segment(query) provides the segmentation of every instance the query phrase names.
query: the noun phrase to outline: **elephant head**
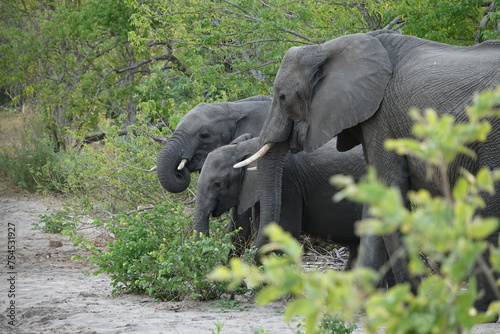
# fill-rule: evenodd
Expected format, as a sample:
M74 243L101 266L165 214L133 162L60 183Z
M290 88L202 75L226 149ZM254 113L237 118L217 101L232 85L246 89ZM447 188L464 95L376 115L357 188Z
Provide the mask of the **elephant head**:
M179 123L171 138L167 142L158 156L157 167L157 174L161 184L167 191L175 193L184 191L190 183L190 172L200 171L208 153L218 147L229 143L238 136L244 133L251 133L255 135L259 133L266 115L271 103L271 98L264 96L255 96L250 98L233 102L215 103L203 103L198 105L186 114Z
M195 230L206 235L209 235L209 220L210 216L217 217L232 208L236 206L236 215L241 215L250 208L258 201L257 188L256 172L252 171L248 171L244 168L240 169L235 169L231 166L251 155L258 149L258 138L252 138L252 134L244 134L236 139L228 145L223 146L213 151L208 155L199 177L197 185L197 195L194 214L194 220ZM248 226L239 226L245 229L251 228Z
M279 193L281 179L280 175L284 157L289 149L293 152L302 150L311 151L321 146L344 130L351 128L371 117L377 110L384 96L385 89L391 77L392 66L388 53L377 38L366 34L355 34L337 38L323 44L290 48L285 54L275 80L273 102L259 137L264 150L260 155L266 154L258 163L259 182L261 183L261 223L276 221L279 216L281 199ZM346 135L345 139L338 137L337 146L342 152L359 144L352 137Z

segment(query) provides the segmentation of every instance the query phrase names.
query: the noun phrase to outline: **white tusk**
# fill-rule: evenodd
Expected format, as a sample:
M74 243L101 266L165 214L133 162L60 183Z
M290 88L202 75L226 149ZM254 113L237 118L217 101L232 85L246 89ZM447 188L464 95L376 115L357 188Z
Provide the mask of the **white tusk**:
M156 166L152 167L149 171L151 172L156 171L157 167L158 166Z
M177 168L178 170L182 170L185 166L188 161L187 159L182 159L180 163Z
M253 166L255 167L251 167L247 168L247 171L257 171L257 166Z
M273 144L271 143L267 143L258 151L255 154L248 158L234 165L233 168L239 168L244 167L257 160L263 156L272 148Z

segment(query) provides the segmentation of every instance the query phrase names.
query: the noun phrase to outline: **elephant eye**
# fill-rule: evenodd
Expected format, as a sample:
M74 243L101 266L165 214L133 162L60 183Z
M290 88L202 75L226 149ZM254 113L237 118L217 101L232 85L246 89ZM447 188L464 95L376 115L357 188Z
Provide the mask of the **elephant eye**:
M199 135L200 138L205 139L209 137L210 136L209 132L201 132Z
M214 187L218 189L219 188L221 187L221 182L219 181L214 181L213 186L214 184Z
M280 101L283 102L286 100L286 95L284 94L280 94L279 97Z
M315 84L323 78L323 72L322 68L318 68L314 74L313 77L312 81L314 85Z

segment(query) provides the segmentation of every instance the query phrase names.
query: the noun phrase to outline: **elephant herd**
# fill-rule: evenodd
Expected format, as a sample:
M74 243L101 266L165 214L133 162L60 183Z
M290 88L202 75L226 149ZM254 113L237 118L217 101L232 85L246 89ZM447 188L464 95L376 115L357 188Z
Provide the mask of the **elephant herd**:
M465 108L470 104L475 93L500 85L500 41L489 41L469 47L452 46L382 30L374 32L342 36L321 44L290 48L285 54L275 79L273 97L258 96L233 102L201 104L192 109L181 121L158 157L157 171L160 182L168 192L182 192L190 183L190 172L200 171L194 217L195 230L209 234L209 218L232 209L232 228L242 228L234 241L238 249L250 242L253 228L257 231L252 242L258 247L267 242L262 228L274 220L296 237L302 232L346 245L359 265L379 269L390 259L402 244L398 233L382 236L364 235L360 238L354 232L354 223L369 214L365 206L345 200L335 204L331 199L335 190L328 183L330 175L347 174L359 180L367 165L374 166L379 178L387 184L400 189L403 199L409 190L427 189L434 195L442 195L441 183L432 182L427 176L423 162L409 156L401 156L383 149L385 139L411 137L412 122L407 111L413 107L420 109L433 108L440 114L451 114L459 121L466 121ZM476 159L456 159L449 168L449 180L453 185L463 167L474 175L483 165L495 169L500 168L500 119L491 119L491 133L485 142L472 144L468 147L476 153ZM489 284L483 274L477 274L478 288L483 292L474 305L481 312L495 299L495 288ZM494 195L484 195L485 206L480 215L500 218L500 186L497 182ZM391 274L395 284L409 280L405 264L393 261ZM488 236L488 242L498 246L498 231Z

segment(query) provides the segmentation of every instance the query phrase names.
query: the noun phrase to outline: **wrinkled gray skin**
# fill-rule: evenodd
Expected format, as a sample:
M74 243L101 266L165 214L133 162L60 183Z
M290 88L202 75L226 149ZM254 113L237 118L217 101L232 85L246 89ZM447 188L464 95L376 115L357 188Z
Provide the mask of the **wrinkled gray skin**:
M179 123L172 136L165 145L159 154L157 164L157 173L160 183L167 191L175 193L182 192L189 186L191 178L190 173L200 170L209 152L218 147L229 143L234 139L244 133L250 133L257 135L260 130L271 103L271 98L264 96L256 96L233 102L211 103L201 103L186 114ZM186 159L189 161L181 171L177 169L182 159Z
M365 171L366 166L361 146L347 152L337 152L335 138L317 150L311 153L289 154L285 159L283 175L282 202L279 222L283 228L297 238L301 232L327 240L332 240L350 248L350 259L355 258L360 240L354 233L354 223L362 217L362 205L345 200L337 203L331 201L336 189L329 184L329 178L336 174L352 175L357 181ZM259 147L258 138L244 140L250 136L237 138L234 143L218 148L209 154L198 179L197 194L194 217L195 223L195 230L208 234L210 215L217 217L235 206L234 213L242 214L259 202L257 183L257 171L247 171L246 168L234 169L233 165L256 152ZM243 246L249 243L251 236L251 222L247 219L238 219L233 216L235 223L231 229L242 227L241 231L234 241L241 252ZM256 243L255 247L261 247L262 243Z
M334 137L338 137L337 148L341 151L349 150L359 144L363 147L368 164L375 166L378 176L389 185L398 187L404 197L410 189L426 188L434 194L442 194L441 180L428 178L424 164L416 159L384 150L384 141L389 138L411 137L411 121L407 113L411 107L436 109L440 114L453 114L458 121L466 121L464 108L471 103L474 93L500 85L500 41L489 41L470 47L451 46L408 36L380 31L368 34L356 34L340 37L319 45L294 47L286 51L274 83L273 103L260 135L260 144L277 143L267 155L258 161L258 169L261 194L261 225L280 218L280 174L287 149L312 151ZM492 119L492 133L486 142L469 145L477 154L476 161L462 156L450 166L450 182L454 183L462 166L475 174L482 165L494 169L500 167L500 119ZM358 264L379 269L400 245L399 235L388 235L383 237L362 236ZM484 275L476 275L479 288L485 295L475 303L478 310L484 311L492 300L496 299L494 289L488 284ZM485 196L486 208L480 213L485 216L500 217L500 195ZM396 282L403 282L410 279L404 262L392 259L391 263ZM498 245L498 230L487 239L493 244ZM496 183L495 192L500 194L500 185ZM258 241L265 236L257 235ZM363 216L368 216L366 207Z

